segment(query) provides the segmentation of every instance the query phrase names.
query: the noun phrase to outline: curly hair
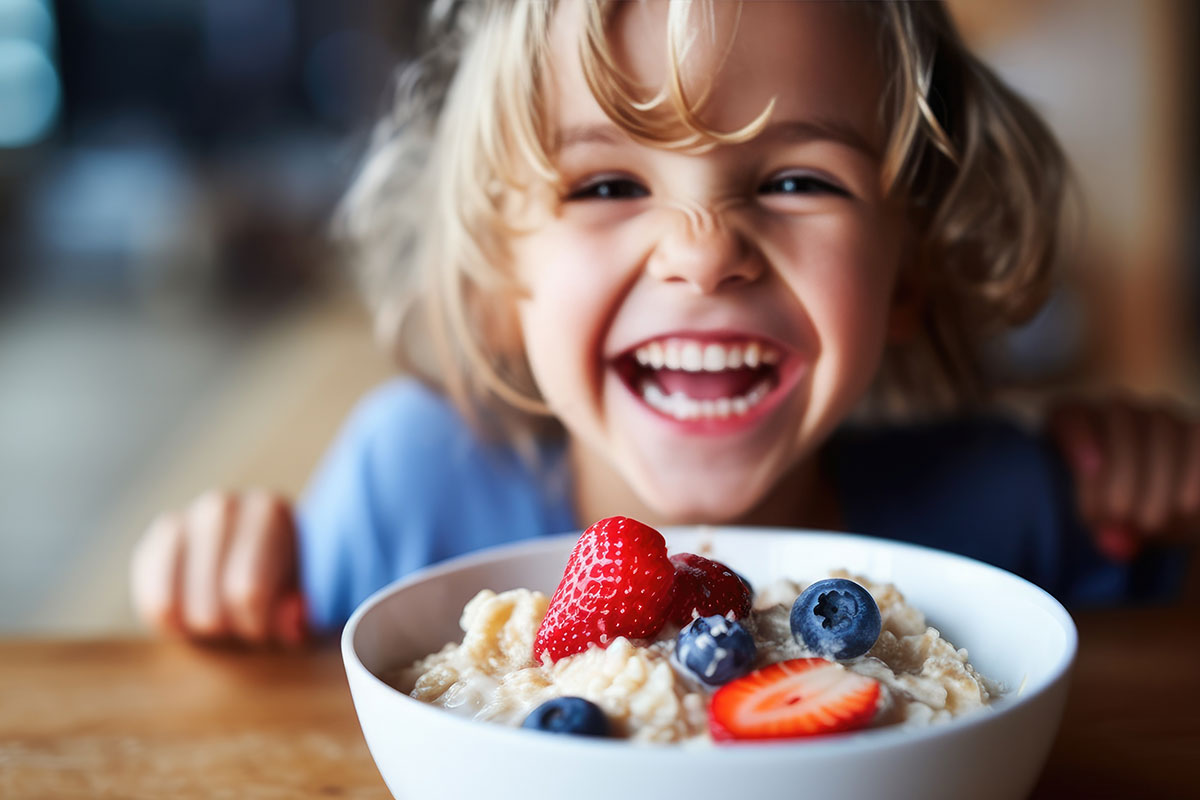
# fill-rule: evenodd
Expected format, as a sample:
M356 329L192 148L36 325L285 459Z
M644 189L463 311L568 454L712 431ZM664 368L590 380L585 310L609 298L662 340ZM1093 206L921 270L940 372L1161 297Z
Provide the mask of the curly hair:
M447 394L462 412L489 432L515 439L554 431L526 361L512 309L522 290L507 268L510 228L503 197L559 178L550 157L544 93L551 21L558 3L547 0L437 0L431 8L428 51L400 72L390 112L377 125L368 155L339 212L339 229L353 249L361 286L374 315L377 335L403 368ZM976 353L982 335L1027 320L1047 298L1061 250L1069 182L1066 162L1052 134L1036 113L965 47L941 2L850 3L873 28L887 83L879 110L888 136L879 179L886 193L902 198L916 233L919 257L903 280L920 298L918 323L910 340L889 346L873 395L878 408L913 411L974 403L988 395ZM609 28L617 2L587 0L578 49L586 81L603 111L634 139L656 147L693 151L752 138L770 118L771 105L743 129L728 133L707 128L696 113L704 98L688 98L679 75L695 25L712 24L701 3L671 3L665 45L670 69L665 86L649 97L620 70L610 49Z

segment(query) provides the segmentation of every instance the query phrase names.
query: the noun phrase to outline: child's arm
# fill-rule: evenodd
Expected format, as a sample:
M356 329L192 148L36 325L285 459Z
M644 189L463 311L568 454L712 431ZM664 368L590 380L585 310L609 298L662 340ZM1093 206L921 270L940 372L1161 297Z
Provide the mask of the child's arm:
M1049 431L1062 450L1074 476L1080 513L1095 535L1099 548L1112 559L1124 562L1134 557L1146 541L1195 541L1200 530L1200 423L1175 408L1116 400L1087 402L1073 401L1058 405L1048 417Z
M131 587L134 606L140 617L156 631L180 633L190 638L219 640L232 638L259 644L274 642L297 645L305 638L305 613L298 585L296 529L291 506L286 499L266 491L239 492L207 492L181 511L162 514L151 524L134 550L131 567Z

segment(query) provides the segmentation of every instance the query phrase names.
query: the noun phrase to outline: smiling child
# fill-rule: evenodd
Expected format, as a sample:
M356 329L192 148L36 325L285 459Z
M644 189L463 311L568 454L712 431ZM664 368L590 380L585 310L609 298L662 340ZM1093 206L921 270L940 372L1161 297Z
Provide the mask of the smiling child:
M514 1L435 3L442 27L437 47L411 70L346 203L344 220L381 333L408 374L372 392L348 421L295 514L287 500L262 493L214 493L152 525L134 557L134 601L153 624L199 636L293 640L306 625L334 629L368 593L414 568L479 547L575 529L614 513L656 524L733 523L851 530L956 550L1018 572L1070 601L1115 601L1148 594L1175 564L1155 553L1121 565L1102 558L1076 512L1070 476L1049 444L1005 422L961 416L904 427L852 427L847 420L871 398L902 397L909 408L960 412L979 396L973 345L980 336L1027 319L1047 295L1055 266L1067 168L1044 123L961 44L943 7L937 3L640 2ZM1200 444L1194 426L1168 418L1184 447L1147 444L1129 457L1165 487L1161 525L1200 506ZM1075 484L1102 479L1080 471Z

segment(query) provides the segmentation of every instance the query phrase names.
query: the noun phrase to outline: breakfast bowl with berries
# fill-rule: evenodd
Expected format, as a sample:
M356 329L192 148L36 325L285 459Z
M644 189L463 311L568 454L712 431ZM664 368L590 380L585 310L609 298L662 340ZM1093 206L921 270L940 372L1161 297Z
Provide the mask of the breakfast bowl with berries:
M480 552L418 572L376 593L359 607L343 631L342 648L353 699L368 746L388 787L397 798L569 796L576 798L651 797L797 796L1018 798L1029 794L1052 743L1065 699L1077 636L1069 615L1051 596L1012 574L957 555L858 535L787 530L693 527L656 530L627 517L600 520L581 534L545 538Z

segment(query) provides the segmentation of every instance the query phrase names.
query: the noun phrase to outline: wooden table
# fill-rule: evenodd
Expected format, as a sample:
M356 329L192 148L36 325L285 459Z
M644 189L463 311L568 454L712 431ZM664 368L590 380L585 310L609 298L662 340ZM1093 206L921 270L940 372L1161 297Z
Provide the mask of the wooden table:
M201 649L178 643L133 639L125 640L0 640L0 798L259 798L328 797L386 800L389 796L361 738L336 646L331 643L298 653ZM1175 608L1080 614L1081 650L1062 730L1034 796L1038 798L1200 798L1200 690L1200 612ZM1003 769L1003 754L997 754L996 769Z

